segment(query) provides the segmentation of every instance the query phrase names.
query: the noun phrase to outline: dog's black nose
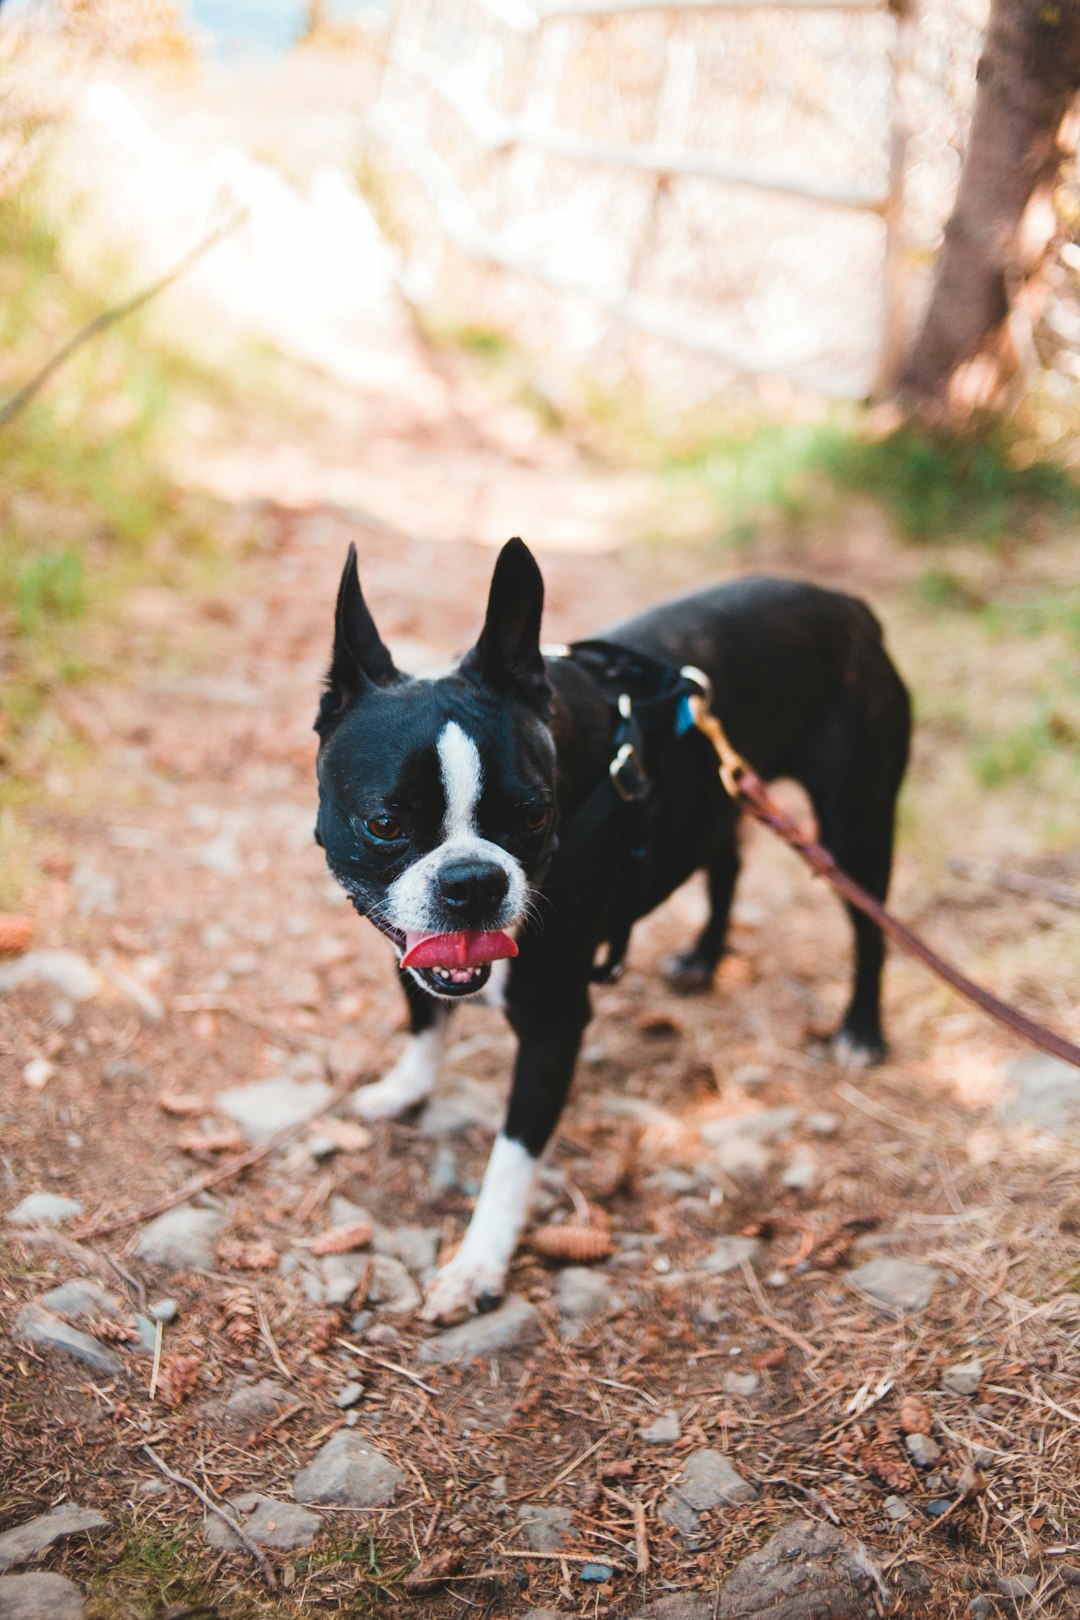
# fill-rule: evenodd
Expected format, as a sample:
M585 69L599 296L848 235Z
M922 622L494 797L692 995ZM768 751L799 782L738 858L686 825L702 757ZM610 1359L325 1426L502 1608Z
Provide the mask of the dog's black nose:
M437 887L441 900L465 921L480 923L490 919L491 914L501 905L507 894L509 886L508 876L502 867L494 863L472 858L463 858L448 863L438 872Z

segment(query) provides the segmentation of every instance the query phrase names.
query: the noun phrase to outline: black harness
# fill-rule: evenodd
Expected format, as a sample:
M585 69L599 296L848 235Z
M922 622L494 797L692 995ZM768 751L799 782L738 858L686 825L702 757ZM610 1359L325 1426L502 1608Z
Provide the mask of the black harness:
M679 736L695 728L689 698L712 696L708 677L692 666L677 667L619 644L593 639L544 650L547 656L569 658L585 671L613 711L612 757L605 775L560 830L559 845L551 873L557 882L566 881L582 855L598 834L617 818L624 868L615 902L605 957L592 968L592 982L613 983L619 978L632 927L640 912L649 873L649 831L655 794L643 761L646 740L667 730Z

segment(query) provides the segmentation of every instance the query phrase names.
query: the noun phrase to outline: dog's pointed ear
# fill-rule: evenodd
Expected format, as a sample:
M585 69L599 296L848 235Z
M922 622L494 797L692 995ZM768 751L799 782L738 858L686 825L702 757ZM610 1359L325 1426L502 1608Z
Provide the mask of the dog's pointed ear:
M462 670L498 691L511 691L546 712L551 696L540 646L540 633L544 594L543 578L531 552L520 538L512 538L501 550L493 572L484 627L477 643L462 662Z
M320 733L368 687L389 685L400 678L390 653L381 639L361 591L355 545L350 543L338 590L335 614L335 628L332 658L315 728Z

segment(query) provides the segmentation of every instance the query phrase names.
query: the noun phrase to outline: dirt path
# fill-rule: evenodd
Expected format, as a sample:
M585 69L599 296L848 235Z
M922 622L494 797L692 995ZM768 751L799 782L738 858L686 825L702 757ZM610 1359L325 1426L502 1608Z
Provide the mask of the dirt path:
M718 570L701 553L620 544L639 481L606 475L557 440L526 438L516 417L434 374L412 353L413 392L304 374L303 427L256 413L228 439L192 431L181 461L202 484L230 494L253 547L230 590L192 607L147 590L131 602L127 675L67 698L63 717L89 744L78 764L58 764L32 821L36 945L73 955L0 966L4 1336L0 1340L0 1570L5 1532L69 1500L106 1520L13 1565L23 1581L37 1558L78 1585L89 1620L183 1612L202 1602L220 1616L379 1612L705 1616L759 1612L715 1595L737 1565L791 1519L811 1519L850 1540L804 1552L809 1588L837 1614L952 1617L1073 1613L1080 1561L1075 1172L1067 1078L1026 1065L1027 1101L1009 1107L1002 1066L1019 1055L905 964L893 963L888 997L895 1058L872 1075L845 1075L813 1041L836 1015L845 984L846 928L837 907L755 834L728 958L713 997L680 1001L663 990L654 964L691 932L702 900L691 889L637 931L625 980L599 994L572 1103L545 1173L537 1220L563 1224L585 1205L611 1236L612 1255L593 1267L562 1266L524 1250L513 1267L511 1307L473 1324L463 1344L418 1322L415 1305L436 1255L462 1233L503 1100L510 1041L496 1014L461 1010L446 1091L418 1118L361 1132L344 1108L189 1210L179 1229L134 1221L106 1240L77 1242L81 1224L137 1214L194 1173L325 1097L330 1076L376 1076L396 1053L401 1019L385 944L345 906L314 848L313 715L341 558L353 539L381 629L405 666L443 658L475 637L495 544L514 530L537 542L548 583L547 634L567 637ZM962 931L975 955L1039 925L1038 902L974 907ZM227 1545L191 1490L164 1477L150 1452L219 1504L242 1497L263 1556ZM366 1246L319 1256L318 1235L351 1220L374 1229ZM850 557L834 544L806 566L850 584ZM14 1217L19 1201L42 1192L78 1202ZM867 572L886 598L890 563L879 558ZM933 792L932 768L920 758L915 784ZM923 914L950 920L939 894Z

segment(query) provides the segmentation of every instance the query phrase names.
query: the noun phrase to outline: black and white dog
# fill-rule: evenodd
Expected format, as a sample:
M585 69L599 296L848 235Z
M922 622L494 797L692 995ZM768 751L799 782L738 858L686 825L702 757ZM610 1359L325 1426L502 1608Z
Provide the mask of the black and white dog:
M630 923L656 906L697 869L706 870L712 912L701 936L669 969L683 988L706 987L721 955L739 866L736 807L719 782L715 753L704 735L679 723L679 680L705 672L729 738L764 778L794 777L812 799L822 841L857 880L883 899L891 873L895 803L909 752L909 701L871 612L854 598L803 583L756 577L684 597L606 631L605 640L545 657L539 641L544 588L538 567L523 542L511 539L497 559L481 639L451 672L416 679L397 670L363 599L352 547L339 586L332 662L317 721L319 804L316 838L355 907L395 945L412 1038L387 1076L357 1093L356 1111L369 1120L398 1116L426 1098L435 1083L453 1004L485 989L503 1006L519 1042L507 1117L493 1150L465 1240L430 1288L424 1314L444 1321L497 1302L527 1213L534 1168L564 1105L589 1011L599 948L620 955ZM877 928L854 912L855 962L852 996L836 1040L845 1056L872 1061L883 1056L879 990L885 944ZM657 672L672 672L672 702L657 692ZM639 728L632 712L637 703L652 720Z

